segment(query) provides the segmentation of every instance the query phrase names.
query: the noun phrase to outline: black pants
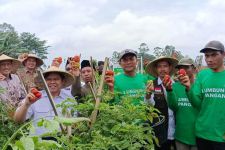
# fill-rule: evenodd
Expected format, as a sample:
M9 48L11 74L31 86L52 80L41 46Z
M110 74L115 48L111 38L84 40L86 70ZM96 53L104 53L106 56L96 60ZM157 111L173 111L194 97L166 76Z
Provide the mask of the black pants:
M155 146L155 150L176 150L175 140L167 140L166 142L160 145L160 147Z
M196 138L197 146L198 150L225 150L225 142L218 142L207 140L200 138Z

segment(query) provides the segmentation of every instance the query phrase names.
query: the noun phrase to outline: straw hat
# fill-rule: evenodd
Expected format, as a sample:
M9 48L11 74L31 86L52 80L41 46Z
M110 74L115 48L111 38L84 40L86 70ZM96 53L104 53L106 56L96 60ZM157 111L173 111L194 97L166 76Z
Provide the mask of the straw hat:
M172 67L172 71L170 73L171 76L175 71L175 68L178 63L178 60L174 58L165 56L160 56L162 57L157 58L149 63L146 67L146 69L147 73L148 73L156 77L158 76L156 69L156 67L157 63L161 61L165 61L169 62Z
M14 74L21 65L21 62L18 60L8 56L4 54L3 53L0 57L0 62L5 61L7 60L12 61L12 67L13 65L12 71Z
M29 58L35 58L37 63L37 67L39 67L44 64L42 59L38 58L39 57L34 54L22 54L22 56L21 61L23 65L25 65L25 61Z
M58 73L62 75L63 77L64 75L64 83L62 87L63 88L65 88L69 86L73 83L74 79L74 77L69 73L68 73L65 71L57 67L53 66L52 66L45 71L43 73L44 76L49 73Z

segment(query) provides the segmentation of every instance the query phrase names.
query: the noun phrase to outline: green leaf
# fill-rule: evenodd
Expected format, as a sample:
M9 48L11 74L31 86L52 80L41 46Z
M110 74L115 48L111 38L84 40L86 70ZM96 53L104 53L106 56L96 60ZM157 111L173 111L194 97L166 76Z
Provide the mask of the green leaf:
M34 143L32 139L33 138L27 137L22 137L20 140L23 146L24 150L34 150Z
M91 120L88 118L83 117L73 118L58 117L54 117L56 118L54 119L60 123L65 124L63 125L69 126L73 124L74 124L84 121L90 122Z

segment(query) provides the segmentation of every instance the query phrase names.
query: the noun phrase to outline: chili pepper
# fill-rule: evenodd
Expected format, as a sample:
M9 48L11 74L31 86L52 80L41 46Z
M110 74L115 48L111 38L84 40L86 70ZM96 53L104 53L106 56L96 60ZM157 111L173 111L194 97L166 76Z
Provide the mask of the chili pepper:
M169 90L172 90L172 81L169 75L165 75L163 81L164 79L164 84L170 83L168 84L170 85L166 88Z
M39 99L40 99L42 95L41 92L39 92L36 88L32 88L31 91L32 94L34 94L35 98L29 100L32 102L34 102Z
M79 63L74 61L70 61L70 64L73 69L76 69L80 68L80 64Z
M71 61L80 62L80 56L77 55L73 57L72 59L73 60Z
M107 76L114 76L114 72L111 70L107 70L106 73Z
M169 75L165 75L164 80L167 84L170 80L171 80Z
M153 84L153 80L148 80L147 83L148 85Z
M150 90L153 91L154 90L153 81L153 80L148 80L147 82L147 86L150 86Z
M58 63L61 64L62 62L62 57L57 57L59 58L56 58Z
M184 69L180 69L179 71L179 75L184 76L186 75L186 71Z

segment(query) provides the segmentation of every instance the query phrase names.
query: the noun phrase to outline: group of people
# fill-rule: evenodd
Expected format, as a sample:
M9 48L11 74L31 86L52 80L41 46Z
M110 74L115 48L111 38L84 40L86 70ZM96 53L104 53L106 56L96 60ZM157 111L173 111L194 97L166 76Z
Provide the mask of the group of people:
M216 150L225 150L225 76L224 59L225 55L224 46L220 41L211 41L199 52L204 53L207 68L198 72L192 59L185 57L179 61L175 58L163 56L144 64L145 72L144 74L137 73L138 60L136 51L129 49L121 51L118 61L124 72L114 76L105 75L105 82L110 92L116 93L111 104L119 105L125 95L132 97L131 105L139 105L144 102L158 109L160 114L164 119L161 123L153 127L154 134L159 139L159 145L155 143L156 150ZM9 106L16 109L14 116L14 120L21 123L32 117L35 127L40 118L53 119L54 115L53 109L46 93L38 79L37 69L43 65L43 61L34 54L30 54L22 55L18 60L2 54L0 57L0 84L1 88L5 89L0 95L0 100ZM85 97L91 93L91 89L90 85L93 85L95 80L93 80L96 69L94 65L88 60L83 60L78 69L73 69L69 58L64 70L53 64L47 70L43 71L43 75L55 103L58 104L68 98L75 98L78 103L85 103ZM32 87L42 91L40 100L35 100L35 95L31 91ZM46 129L37 126L35 134L40 135L46 132ZM98 73L101 77L104 62L99 62ZM151 124L157 123L159 118L155 118ZM62 110L57 108L60 116ZM180 74L180 70L186 70Z

